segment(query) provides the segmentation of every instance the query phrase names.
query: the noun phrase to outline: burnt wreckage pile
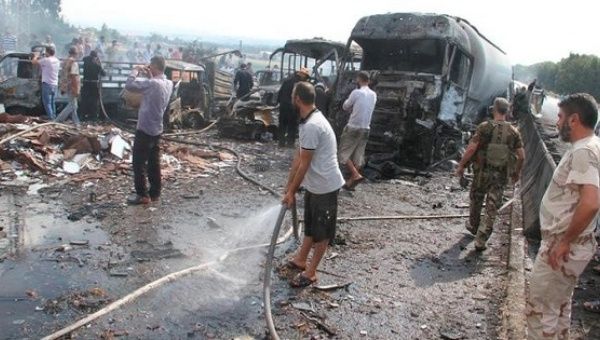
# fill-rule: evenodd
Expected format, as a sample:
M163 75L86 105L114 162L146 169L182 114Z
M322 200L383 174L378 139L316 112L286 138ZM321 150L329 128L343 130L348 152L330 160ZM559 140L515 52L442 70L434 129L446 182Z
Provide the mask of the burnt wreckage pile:
M378 100L373 116L367 153L371 155L370 165L376 168L387 162L423 169L443 160L457 157L465 140L466 133L473 130L476 124L485 118L488 107L496 96L510 96L509 90L512 82L511 64L504 52L488 40L465 20L445 15L401 13L364 17L354 27L347 46L358 45L363 51L360 69L371 73ZM353 69L351 61L345 60L333 91L330 119L340 134L350 115L341 109L341 105L355 86L354 79L358 70Z
M81 182L115 177L129 174L131 170L131 147L133 140L132 135L110 126L102 125L88 125L84 128L76 129L68 125L48 123L43 126L39 125L40 121L19 115L0 114L0 185L25 185L37 182L52 182L62 179L74 182ZM208 177L219 173L222 168L231 167L235 157L227 153L200 148L191 148L163 141L161 147L164 151L161 157L162 175L168 179L173 177L182 178Z

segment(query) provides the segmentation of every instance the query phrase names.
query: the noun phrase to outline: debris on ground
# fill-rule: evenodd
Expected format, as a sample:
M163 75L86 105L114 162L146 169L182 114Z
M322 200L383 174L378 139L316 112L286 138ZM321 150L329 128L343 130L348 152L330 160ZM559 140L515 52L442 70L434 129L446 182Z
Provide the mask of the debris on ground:
M0 146L0 182L19 180L26 181L32 178L40 178L46 181L59 178L67 178L75 182L80 182L97 179L102 179L124 174L129 174L131 170L131 147L134 139L131 134L107 125L89 125L78 129L63 125L41 127L12 139ZM161 162L163 170L163 177L167 178L184 176L189 178L204 177L216 173L235 159L231 154L206 149L183 147L163 141ZM0 122L4 121L8 123L0 123L0 138L6 138L15 133L21 132L34 127L35 121L21 119L17 116L8 116L0 115Z
M57 314L69 309L73 309L80 312L89 313L96 311L111 301L106 291L101 288L96 287L83 291L78 291L53 299L47 300L43 305L44 311L49 314Z

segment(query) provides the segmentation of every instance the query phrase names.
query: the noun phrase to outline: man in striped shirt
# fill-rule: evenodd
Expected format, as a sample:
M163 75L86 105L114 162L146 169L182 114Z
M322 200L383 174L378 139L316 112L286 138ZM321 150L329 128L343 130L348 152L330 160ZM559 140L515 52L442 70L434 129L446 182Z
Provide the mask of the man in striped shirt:
M0 40L0 52L5 53L16 50L17 42L17 37L14 35L8 30L7 29L5 33Z

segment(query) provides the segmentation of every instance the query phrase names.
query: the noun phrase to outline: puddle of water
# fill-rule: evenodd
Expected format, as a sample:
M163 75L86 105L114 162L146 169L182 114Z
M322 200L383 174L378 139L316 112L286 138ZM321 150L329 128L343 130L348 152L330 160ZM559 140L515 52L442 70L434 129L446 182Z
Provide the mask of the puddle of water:
M57 205L52 205L44 203L35 203L28 206L24 211L23 246L27 249L44 245L68 243L71 241L88 240L90 246L104 244L109 241L108 236L100 228L96 228L97 224L87 223L84 219L75 222L67 220L64 207Z
M107 243L109 239L107 235L93 224L84 221L72 222L67 219L65 209L61 204L43 203L30 203L19 209L22 226L20 231L22 243L16 257L5 260L0 266L0 338L21 338L32 335L36 338L47 333L53 323L65 319L69 313L53 316L37 310L43 303L43 299L52 299L73 290L85 289L106 281L106 274L88 263L81 267L76 263L50 261L46 260L57 255L51 248L77 240L89 240L89 247L79 247L76 251L62 254L75 256L84 259L88 255L99 257L93 246ZM27 291L33 291L39 298L30 300L27 296ZM21 299L16 302L13 298Z

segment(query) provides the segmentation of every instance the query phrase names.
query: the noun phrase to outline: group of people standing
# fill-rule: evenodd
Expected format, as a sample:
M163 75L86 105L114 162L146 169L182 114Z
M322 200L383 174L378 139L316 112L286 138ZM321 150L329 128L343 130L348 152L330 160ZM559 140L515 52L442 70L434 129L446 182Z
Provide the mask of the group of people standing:
M83 58L83 86L81 86L80 68L78 61L78 50L74 47L69 48L68 58L61 62L56 56L55 48L51 46L46 46L44 55L32 58L32 63L39 66L41 70L42 104L47 115L52 121L63 122L70 118L76 126L80 126L80 119L78 113L78 103L80 95L82 95L81 105L87 119L98 120L99 94L98 89L100 77L105 74L96 50L90 51L89 55ZM69 99L66 106L58 115L56 109L56 98L59 93L67 95Z

